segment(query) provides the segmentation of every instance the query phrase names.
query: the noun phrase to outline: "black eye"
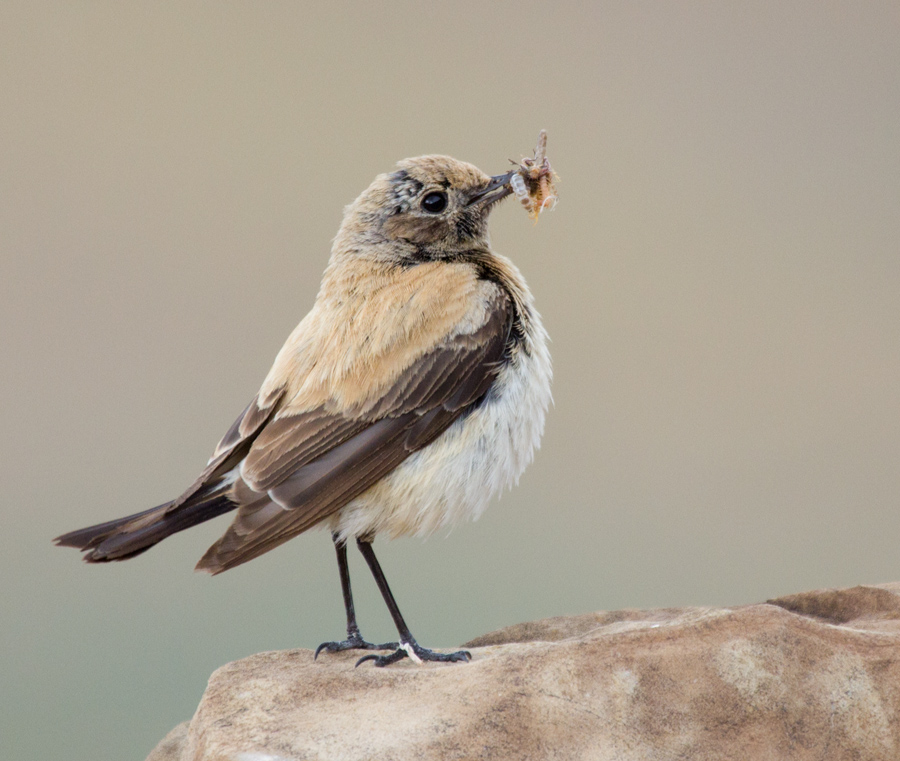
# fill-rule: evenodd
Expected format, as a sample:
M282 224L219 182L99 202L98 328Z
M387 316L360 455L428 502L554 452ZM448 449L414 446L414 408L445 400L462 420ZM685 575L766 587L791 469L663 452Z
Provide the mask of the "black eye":
M428 193L422 200L421 205L424 210L430 213L440 213L446 208L448 201L447 194L443 192L438 191Z

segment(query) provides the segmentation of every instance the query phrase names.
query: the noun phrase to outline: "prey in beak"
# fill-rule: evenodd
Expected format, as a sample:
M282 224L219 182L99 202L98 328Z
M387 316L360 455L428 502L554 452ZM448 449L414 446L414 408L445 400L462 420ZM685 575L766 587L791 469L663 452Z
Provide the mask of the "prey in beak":
M466 207L487 208L514 192L520 202L535 222L543 210L553 210L558 200L555 183L559 180L546 155L547 137L546 130L541 130L533 157L523 159L519 162L512 161L515 167L505 174L493 176L485 187L472 195Z
M472 195L467 203L467 207L489 206L505 198L513 192L511 185L512 178L518 171L514 169L504 174L492 176L489 183L481 190Z

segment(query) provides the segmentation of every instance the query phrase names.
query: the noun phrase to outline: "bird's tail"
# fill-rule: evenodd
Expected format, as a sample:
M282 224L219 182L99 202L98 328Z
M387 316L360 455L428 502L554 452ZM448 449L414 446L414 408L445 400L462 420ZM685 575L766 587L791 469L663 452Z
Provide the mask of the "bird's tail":
M171 535L235 509L237 505L219 488L193 495L186 503L169 502L129 516L73 531L57 537L54 541L57 545L74 547L86 553L84 559L88 562L105 562L123 560L136 556Z

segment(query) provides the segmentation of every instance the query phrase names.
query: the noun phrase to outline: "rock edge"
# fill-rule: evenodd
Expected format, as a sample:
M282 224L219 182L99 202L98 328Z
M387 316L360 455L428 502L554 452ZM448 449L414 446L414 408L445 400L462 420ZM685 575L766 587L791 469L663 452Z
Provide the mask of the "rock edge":
M413 664L406 660L386 669L353 669L358 653L333 654L314 663L309 649L262 653L225 665L213 673L193 720L176 727L152 752L146 761L251 761L371 759L587 759L605 760L688 759L896 760L900 755L900 583L835 590L817 590L734 608L689 608L603 612L528 622L487 634L464 645L474 656L468 665Z

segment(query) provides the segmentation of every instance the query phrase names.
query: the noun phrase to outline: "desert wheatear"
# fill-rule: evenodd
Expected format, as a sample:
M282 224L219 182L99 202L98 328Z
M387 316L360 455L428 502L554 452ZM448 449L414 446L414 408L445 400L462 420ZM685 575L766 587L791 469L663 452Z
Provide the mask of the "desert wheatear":
M541 435L550 398L551 367L546 334L524 279L510 260L491 251L487 217L496 203L511 193L510 182L517 170L491 178L472 165L444 156L433 155L403 160L393 173L381 175L347 208L315 304L286 341L259 391L218 445L205 470L179 498L146 511L62 535L55 542L83 550L88 563L122 560L138 555L171 534L236 509L233 523L197 564L197 569L216 574L253 559L312 527L329 528L336 548L347 619L347 640L325 643L316 650L389 649L389 654L362 657L382 667L408 655L417 660L461 661L469 658L468 652L436 653L418 645L402 617L371 547L374 536L426 535L460 520L478 518L492 496L514 483L531 460ZM355 621L345 543L353 537L371 570L399 631L399 642L375 646L363 640Z

